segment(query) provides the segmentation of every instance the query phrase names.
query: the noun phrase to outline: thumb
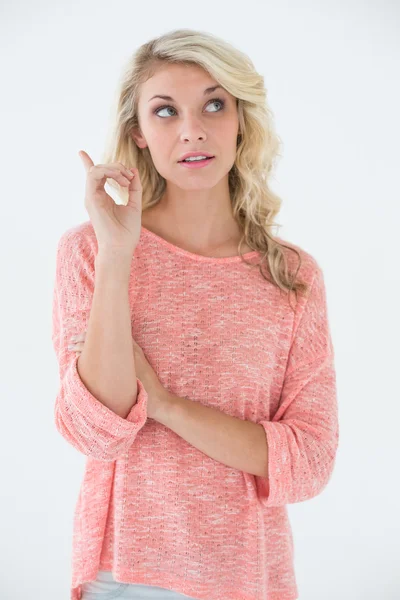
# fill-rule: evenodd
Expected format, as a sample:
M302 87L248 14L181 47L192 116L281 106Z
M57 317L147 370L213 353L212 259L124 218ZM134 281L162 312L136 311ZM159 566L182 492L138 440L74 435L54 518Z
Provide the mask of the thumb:
M90 168L90 167L94 165L94 164L91 158L90 157L86 152L81 150L78 154L82 160L84 166L87 172Z

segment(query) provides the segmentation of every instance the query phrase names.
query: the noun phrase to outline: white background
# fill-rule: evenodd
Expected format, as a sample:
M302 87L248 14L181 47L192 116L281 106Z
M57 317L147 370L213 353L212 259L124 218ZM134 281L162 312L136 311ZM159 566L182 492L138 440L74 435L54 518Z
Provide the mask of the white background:
M1 328L3 343L1 367L1 437L2 477L1 496L0 597L5 600L69 600L73 512L86 460L57 433L52 417L58 386L58 368L51 341L51 307L57 242L65 230L89 218L84 206L85 171L77 151L84 149L98 163L108 130L111 106L123 63L136 48L153 37L181 26L208 31L226 39L248 54L264 78L278 133L284 144L273 187L283 199L279 236L299 245L314 256L324 271L336 359L340 428L339 448L332 480L320 496L288 507L294 535L296 576L301 600L396 600L400 598L399 439L400 396L399 389L399 267L400 5L394 0L367 2L345 1L201 2L135 2L17 1L4 3L1 7L1 243Z

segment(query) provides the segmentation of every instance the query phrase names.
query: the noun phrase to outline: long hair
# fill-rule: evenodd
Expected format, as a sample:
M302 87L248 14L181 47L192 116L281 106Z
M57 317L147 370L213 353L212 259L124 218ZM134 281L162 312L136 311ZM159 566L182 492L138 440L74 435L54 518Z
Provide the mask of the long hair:
M267 92L264 85L264 78L256 70L250 59L243 53L222 39L205 32L188 29L177 29L151 40L139 47L127 62L118 86L116 97L116 114L102 159L102 163L121 162L128 168L137 167L143 188L142 211L156 205L163 195L166 188L166 180L156 170L148 148L139 149L132 137L132 129L140 129L138 117L138 101L142 83L152 76L160 66L170 63L200 66L231 94L236 98L239 122L239 131L235 161L228 175L232 212L242 233L238 248L239 255L247 262L241 251L242 243L259 252L261 257L257 265L263 277L290 295L291 290L302 293L308 290L307 282L295 280L303 260L295 245L286 245L272 233L273 227L281 227L273 221L280 209L282 199L269 188L269 179L280 153L281 141L275 131L272 113L266 101ZM294 252L300 260L295 275L288 270L288 258L284 248ZM128 198L127 189L108 178L107 183L116 189L126 205ZM267 271L271 279L262 272L262 265L267 265Z

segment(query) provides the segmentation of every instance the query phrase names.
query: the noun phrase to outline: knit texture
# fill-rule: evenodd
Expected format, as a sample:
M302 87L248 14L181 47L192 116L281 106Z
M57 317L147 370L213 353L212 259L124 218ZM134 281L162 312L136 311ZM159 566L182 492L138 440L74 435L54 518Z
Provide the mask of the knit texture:
M84 385L77 370L78 355L68 349L71 337L87 329L95 283L95 259L99 246L90 220L64 232L58 243L53 303L53 343L59 366L60 383L54 408L55 426L66 441L87 457L84 474L75 509L73 529L71 600L81 599L83 582L96 580L98 570L112 571L115 581L161 587L201 600L292 600L299 598L294 569L294 543L286 505L312 499L325 488L333 470L339 437L334 354L329 326L323 273L315 258L298 246L276 238L300 252L303 261L298 275L311 285L308 295L291 296L291 307L286 293L264 279L254 264L260 257L256 251L245 253L249 266L238 256L218 258L201 256L180 248L143 227L132 260L129 288L132 334L163 384L171 393L213 407L238 418L262 424L267 438L269 477L257 476L226 466L195 448L167 427L147 417L147 392L138 378L138 398L125 420L97 400ZM286 249L291 272L299 266L296 254Z

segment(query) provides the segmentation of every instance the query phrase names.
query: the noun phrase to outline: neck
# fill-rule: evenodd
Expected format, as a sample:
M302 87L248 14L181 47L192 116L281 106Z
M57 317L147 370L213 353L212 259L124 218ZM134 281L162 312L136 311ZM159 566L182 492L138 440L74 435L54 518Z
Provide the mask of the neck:
M178 190L179 195L168 189L157 204L143 213L151 217L152 223L163 230L171 233L177 242L190 240L191 247L200 250L209 251L226 244L238 242L241 236L240 228L233 216L230 197L227 189L211 189L203 190Z

